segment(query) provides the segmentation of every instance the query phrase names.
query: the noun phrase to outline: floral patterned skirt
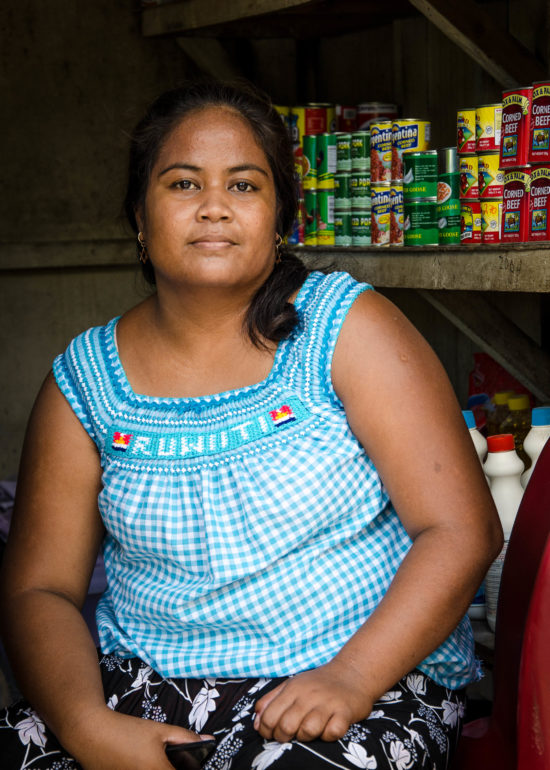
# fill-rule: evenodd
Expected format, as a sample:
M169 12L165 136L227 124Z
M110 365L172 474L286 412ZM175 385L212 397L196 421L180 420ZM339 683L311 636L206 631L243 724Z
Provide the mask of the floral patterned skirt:
M282 743L264 740L253 727L255 702L284 679L164 679L139 659L122 659L113 655L100 656L100 664L108 707L112 709L143 718L180 725L201 733L214 734L218 745L204 765L207 770L303 770L307 768L325 770L329 768L381 770L442 770L448 767L459 736L464 711L465 693L444 688L416 670L407 675L377 701L369 718L351 726L343 738L335 742L315 741ZM76 770L81 766L66 753L33 709L26 702L19 702L0 712L0 753L3 770Z

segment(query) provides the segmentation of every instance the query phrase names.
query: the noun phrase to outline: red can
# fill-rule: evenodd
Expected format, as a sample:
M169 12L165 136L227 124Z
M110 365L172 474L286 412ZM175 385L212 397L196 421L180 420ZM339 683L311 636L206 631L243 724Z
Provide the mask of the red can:
M461 227L461 233L460 238L463 245L468 245L481 243L481 206L479 200L467 199L461 199L461 219L460 223Z
M500 155L500 167L504 169L524 166L528 163L529 157L531 110L533 87L528 87L514 89L503 92L502 116L502 127Z
M352 132L356 130L357 124L357 109L355 106L339 105L335 105L336 125L336 130L339 132Z
M530 166L505 171L504 177L503 200L501 232L501 242L524 242L528 240L529 232L529 209L528 200L529 196Z
M531 123L530 142L529 159L531 163L550 163L550 81L539 82L533 84L533 90L531 116Z
M529 184L529 241L547 240L550 240L550 165L534 167L531 170Z

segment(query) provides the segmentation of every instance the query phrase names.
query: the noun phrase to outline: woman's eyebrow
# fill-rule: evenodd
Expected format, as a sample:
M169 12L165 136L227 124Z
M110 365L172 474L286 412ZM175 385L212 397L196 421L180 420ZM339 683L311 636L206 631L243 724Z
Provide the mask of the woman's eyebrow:
M196 172L200 172L202 169L198 167L191 164L181 163L174 163L160 171L158 175L159 178L166 173L174 169L182 169L191 171Z
M245 171L254 170L263 174L264 176L269 177L268 171L257 165L248 163L228 168L227 173L231 174L245 172ZM160 171L158 175L159 178L166 173L175 169L182 169L198 173L203 170L202 168L191 164L183 163L174 163Z
M253 170L257 171L261 173L267 177L269 176L266 170L261 167L254 164L242 164L228 169L228 173L232 174L237 173Z

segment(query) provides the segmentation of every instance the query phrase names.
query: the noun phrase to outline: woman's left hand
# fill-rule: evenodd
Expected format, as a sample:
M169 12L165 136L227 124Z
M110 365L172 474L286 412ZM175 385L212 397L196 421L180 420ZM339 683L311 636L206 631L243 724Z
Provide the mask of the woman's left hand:
M309 741L319 738L326 741L335 741L344 736L350 725L365 718L371 713L373 702L369 695L363 679L356 670L335 659L326 665L299 674L289 679L268 693L257 702L254 726L265 739L287 742L295 738L301 741Z

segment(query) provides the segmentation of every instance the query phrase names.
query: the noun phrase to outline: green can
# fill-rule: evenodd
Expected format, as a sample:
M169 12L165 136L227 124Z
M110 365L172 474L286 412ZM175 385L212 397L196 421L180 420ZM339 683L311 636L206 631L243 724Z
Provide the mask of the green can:
M437 218L437 202L436 198L420 200L407 200L405 197L404 204L404 242L405 246L419 246L438 245L439 241L439 234Z
M370 173L363 171L353 171L351 174L350 183L351 207L360 209L370 207L371 190L370 181Z
M334 219L335 245L338 246L352 246L352 212L349 210L335 210Z
M439 234L439 245L455 245L460 244L460 228L461 206L459 196L459 173L457 171L450 173L439 174L437 204L437 215Z
M334 188L330 189L317 189L317 211L318 215L317 230L317 245L334 245L335 241L334 210Z
M351 133L351 169L358 171L370 171L370 131L359 131Z
M334 189L334 175L336 171L336 135L327 133L317 135L316 145L317 161L317 189Z
M304 240L304 245L309 246L317 246L317 190L306 189L304 192L305 206Z
M302 183L303 189L316 189L317 185L317 135L304 135L303 140L303 155L302 178Z
M426 198L437 197L438 169L438 159L437 150L430 151L403 153L403 190L405 198L414 199L416 200Z
M337 161L337 173L351 171L351 133L340 133L336 135Z
M351 228L352 246L366 246L371 244L371 213L370 209L361 211L355 210L351 212Z
M337 172L334 176L335 206L338 209L350 209L352 204L351 193L351 174L348 172Z

